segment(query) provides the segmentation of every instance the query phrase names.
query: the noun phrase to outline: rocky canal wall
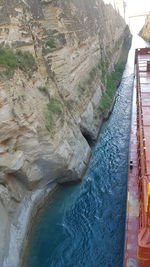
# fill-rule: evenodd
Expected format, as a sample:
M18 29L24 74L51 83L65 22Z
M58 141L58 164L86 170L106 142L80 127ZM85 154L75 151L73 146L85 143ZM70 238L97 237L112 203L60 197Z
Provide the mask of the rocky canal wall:
M117 65L127 53L130 45L130 32L118 10L109 3L98 0L67 0L63 1L49 0L0 0L0 7L0 140L0 217L3 218L0 225L1 240L0 247L0 265L10 267L16 267L19 253L19 244L17 248L18 254L13 251L13 243L12 228L19 228L19 218L20 210L23 204L30 206L30 200L39 190L50 187L50 184L56 184L81 180L86 169L91 153L91 149L89 143L96 140L100 126L109 108L110 101L113 97L109 90L107 82L115 71ZM17 240L18 244L22 243L23 237L18 235Z

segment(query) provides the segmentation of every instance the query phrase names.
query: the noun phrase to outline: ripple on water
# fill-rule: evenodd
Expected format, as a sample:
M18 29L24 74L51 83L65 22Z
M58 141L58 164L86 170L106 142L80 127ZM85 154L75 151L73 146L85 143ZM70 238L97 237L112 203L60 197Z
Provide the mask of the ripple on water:
M27 263L27 267L118 267L122 267L124 234L126 195L127 171L128 148L130 124L130 112L132 93L133 74L122 79L122 82L117 92L116 102L110 118L103 126L98 142L94 150L92 158L87 172L82 183L78 185L68 187L59 192L52 204L44 210L42 215L36 224L30 241Z

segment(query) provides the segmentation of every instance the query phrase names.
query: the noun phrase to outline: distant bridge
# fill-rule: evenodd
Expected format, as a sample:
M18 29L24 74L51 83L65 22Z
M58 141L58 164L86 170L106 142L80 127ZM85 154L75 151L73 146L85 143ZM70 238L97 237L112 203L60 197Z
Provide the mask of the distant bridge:
M129 15L129 18L131 18L143 16L147 16L150 12L150 11L145 11L147 12L138 13L134 13L136 14Z

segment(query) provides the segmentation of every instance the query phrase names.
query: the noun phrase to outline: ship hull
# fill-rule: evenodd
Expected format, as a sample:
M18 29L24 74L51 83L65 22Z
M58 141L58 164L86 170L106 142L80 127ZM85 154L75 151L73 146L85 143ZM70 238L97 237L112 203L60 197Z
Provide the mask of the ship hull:
M149 235L150 225L149 221L150 213L149 211L150 207L150 198L148 188L150 180L150 110L150 48L144 48L142 49L136 49L135 58L135 77L133 89L132 112L130 137L129 156L128 178L127 199L126 224L125 249L124 254L124 267L150 267L150 233Z

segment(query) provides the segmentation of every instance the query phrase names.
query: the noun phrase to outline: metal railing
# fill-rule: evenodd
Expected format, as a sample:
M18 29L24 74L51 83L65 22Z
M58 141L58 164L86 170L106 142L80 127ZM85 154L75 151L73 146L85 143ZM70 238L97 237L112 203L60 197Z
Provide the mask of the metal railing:
M143 107L141 90L140 77L139 59L138 55L140 54L141 55L150 54L150 49L144 49L140 50L136 50L135 58L136 70L136 79L137 109L137 144L138 166L138 176L139 198L139 223L138 246L138 257L144 261L145 260L150 260L150 241L148 242L149 238L150 222L150 177L147 171L146 145L147 140L145 138L144 128L143 117Z

